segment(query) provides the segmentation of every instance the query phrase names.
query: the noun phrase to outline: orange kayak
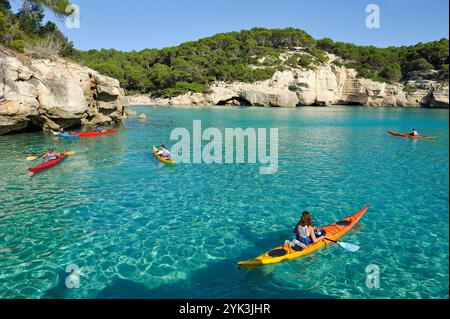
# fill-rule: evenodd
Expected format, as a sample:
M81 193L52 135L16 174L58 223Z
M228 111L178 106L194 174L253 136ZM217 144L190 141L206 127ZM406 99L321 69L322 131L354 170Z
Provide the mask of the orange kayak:
M254 269L265 265L277 263L282 261L295 259L308 254L325 246L334 243L331 241L336 241L344 235L355 226L368 209L368 205L358 212L352 215L334 223L319 228L324 234L325 238L302 249L300 246L279 246L259 256L249 260L238 262L239 267Z
M397 133L393 131L388 130L387 132L392 135L397 136L408 138L417 139L433 140L437 138L438 137L432 136L415 136L408 134Z

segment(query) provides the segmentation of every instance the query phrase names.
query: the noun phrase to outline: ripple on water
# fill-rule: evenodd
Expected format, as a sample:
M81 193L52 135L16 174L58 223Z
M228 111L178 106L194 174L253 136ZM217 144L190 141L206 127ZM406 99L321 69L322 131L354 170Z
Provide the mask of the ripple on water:
M416 110L343 108L255 109L154 109L139 108L139 112L146 112L150 121L143 123L130 117L119 134L73 142L56 139L42 133L5 136L0 137L0 293L0 298L93 298L98 297L231 298L448 298L448 220L448 110ZM279 169L276 175L259 175L259 165L195 165L183 164L167 167L154 160L150 150L151 144L170 144L169 135L173 127L192 127L192 119L202 119L204 126L279 127ZM336 246L330 246L303 258L251 271L236 271L236 261L256 256L293 236L290 229L304 209L310 210L318 224L333 222L356 211L369 202L372 206L359 224L344 239L362 247L358 252L350 253ZM26 170L31 163L23 158L29 153L38 153L49 146L74 149L76 154L54 168L31 177ZM440 138L435 141L413 141L387 136L385 128L403 131L420 126L422 131ZM80 289L65 288L66 267L75 263L80 269ZM380 273L380 289L367 289L365 268L371 264L379 265Z

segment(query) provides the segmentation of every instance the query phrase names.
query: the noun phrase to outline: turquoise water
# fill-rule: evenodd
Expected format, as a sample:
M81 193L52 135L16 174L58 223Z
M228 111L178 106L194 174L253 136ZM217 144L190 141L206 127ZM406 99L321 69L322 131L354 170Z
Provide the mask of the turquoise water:
M75 140L61 140L45 133L0 136L0 298L242 298L449 298L449 183L448 110L349 107L280 109L246 108L159 108L135 107L138 113L145 112L149 118L143 122L134 117L126 120L119 134ZM193 119L201 119L204 127L279 127L279 168L275 175L259 175L260 164L178 164L170 168L156 161L149 150L152 144L174 145L168 138L174 127L191 128ZM309 209L318 223L334 222L361 209L366 203L372 206L359 224L342 239L361 246L359 251L352 253L332 244L304 258L252 270L238 270L235 262L257 256L292 237L291 228L302 210ZM28 154L41 153L47 146L75 150L76 154L53 168L32 176L25 170L36 163L24 160ZM414 127L425 135L439 135L436 141L414 140L389 136L384 129L406 132ZM80 288L66 289L66 267L71 263L80 267ZM367 289L365 268L370 264L378 265L380 272L380 288Z

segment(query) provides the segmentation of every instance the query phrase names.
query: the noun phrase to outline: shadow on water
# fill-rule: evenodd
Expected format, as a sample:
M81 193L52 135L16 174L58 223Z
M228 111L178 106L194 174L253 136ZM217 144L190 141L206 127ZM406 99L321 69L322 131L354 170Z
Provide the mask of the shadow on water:
M45 291L41 298L44 299L61 299L66 298L66 294L68 290L67 286L66 288L66 283L67 273L63 271L59 271L58 273L57 271L58 281L57 285Z
M159 298L163 299L180 298L188 298L192 299L201 298L245 298L256 299L260 298L307 299L327 299L331 297L299 289L277 279L274 274L277 270L275 266L268 269L264 267L254 270L240 270L236 265L237 260L242 260L254 255L260 248L275 238L282 237L285 232L278 231L270 234L266 238L255 241L253 248L246 249L239 257L234 260L228 259L207 266L190 273L188 277L169 284L162 285L152 289L140 283L130 280L116 277L95 297L100 299L117 298L125 299L134 298ZM221 275L226 274L226 281Z
M218 299L222 298L277 299L329 299L333 297L299 289L297 281L295 286L283 280L283 276L276 273L280 271L286 271L285 266L289 261L252 270L238 269L237 260L245 260L263 252L274 246L285 238L287 232L283 230L267 233L264 237L253 241L252 247L243 250L240 256L210 264L206 267L191 271L187 277L170 283L151 288L142 283L114 275L111 280L95 297L99 299L176 299L180 298L197 299L205 298ZM67 289L65 283L67 273L61 270L58 274L59 281L57 285L46 291L42 297L46 299L76 298L76 291ZM240 234L247 237L251 235L243 226L240 230ZM224 273L227 278L222 278Z
M239 269L235 263L239 260L243 260L262 252L261 247L267 247L267 243L276 241L286 235L286 231L277 231L266 234L266 238L261 238L253 242L253 247L244 250L241 255L233 259L223 260L191 272L187 277L168 284L164 284L154 288L149 288L144 284L128 279L124 279L115 275L107 285L94 297L100 299L168 299L185 298L192 299L209 298L213 299L228 298L243 298L256 299L260 298L287 299L328 299L332 297L303 290L299 290L298 286L291 285L279 279L274 275L277 271L277 267L282 267L282 263L253 270ZM44 292L42 298L49 299L76 298L76 290L69 290L66 286L67 273L63 271L58 271L58 284ZM226 280L221 276L226 273ZM248 233L242 229L240 233Z

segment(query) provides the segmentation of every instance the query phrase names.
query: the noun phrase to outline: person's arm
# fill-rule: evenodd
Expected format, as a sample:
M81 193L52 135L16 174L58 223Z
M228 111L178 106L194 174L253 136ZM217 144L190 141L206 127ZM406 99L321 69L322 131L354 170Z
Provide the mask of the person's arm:
M315 235L314 228L310 226L309 228L311 240L315 243L323 239L324 237L325 236L321 236L317 238Z

